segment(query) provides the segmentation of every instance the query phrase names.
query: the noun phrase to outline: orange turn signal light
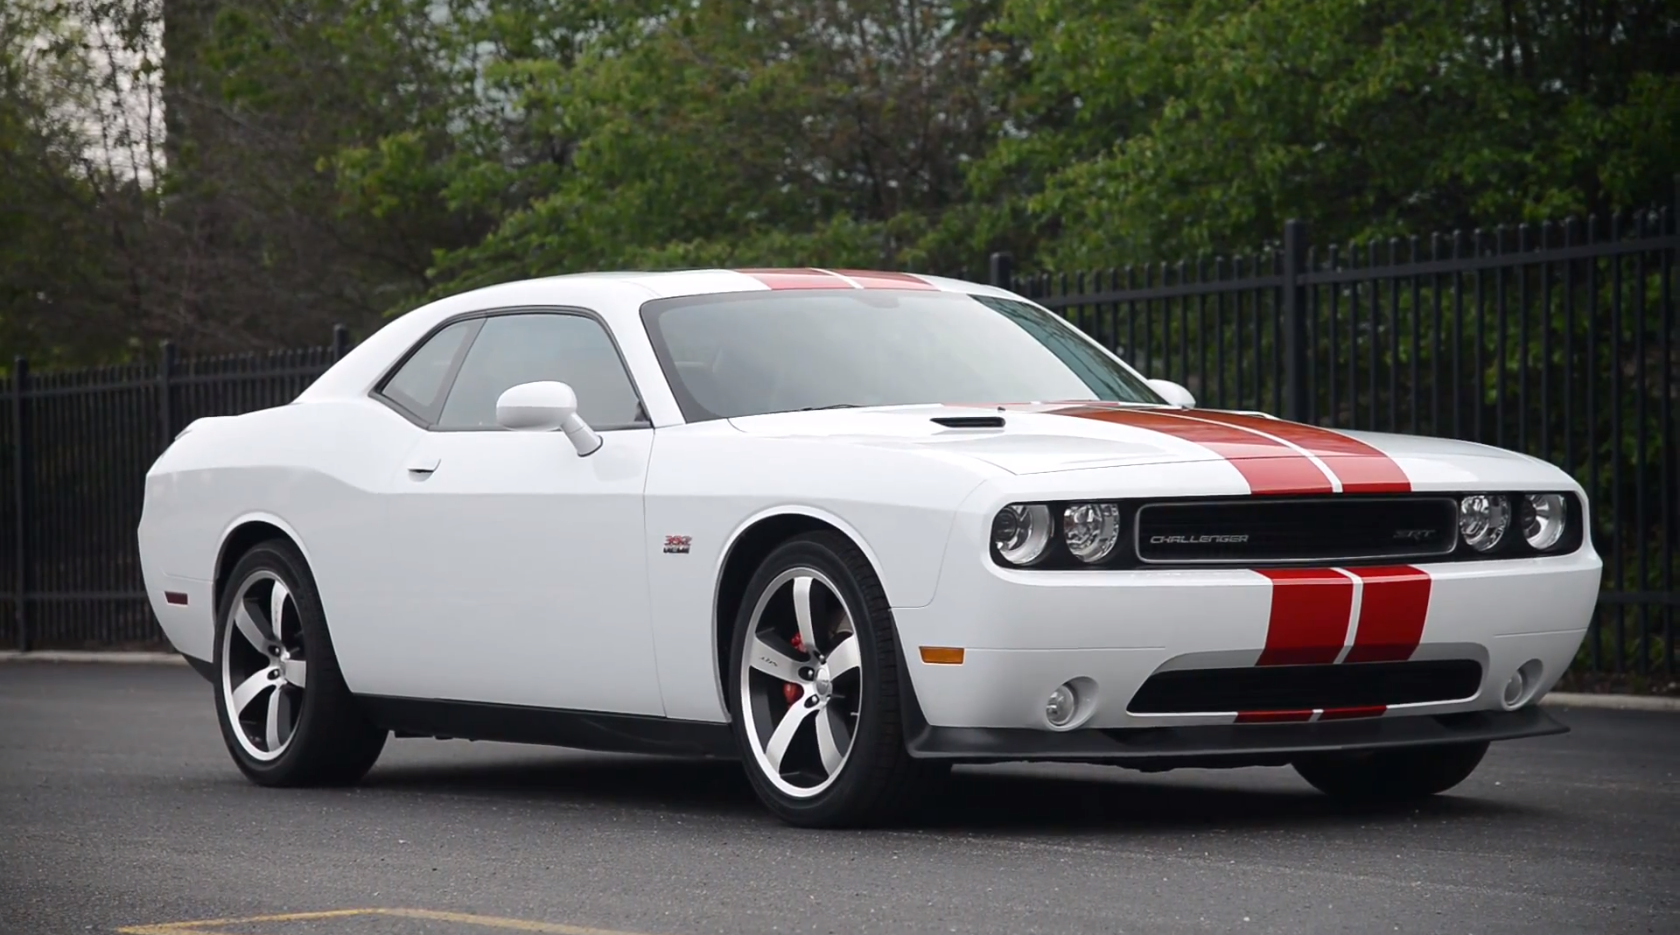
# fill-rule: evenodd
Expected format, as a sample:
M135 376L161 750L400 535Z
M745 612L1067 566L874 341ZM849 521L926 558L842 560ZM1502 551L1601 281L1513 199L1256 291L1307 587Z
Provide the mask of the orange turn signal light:
M964 649L960 647L939 647L921 646L920 655L922 661L927 664L961 665L964 660Z

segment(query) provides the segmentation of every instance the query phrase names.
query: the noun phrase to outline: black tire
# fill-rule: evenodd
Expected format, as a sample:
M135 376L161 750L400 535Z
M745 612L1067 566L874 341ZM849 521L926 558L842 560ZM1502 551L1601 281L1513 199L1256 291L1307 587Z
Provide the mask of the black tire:
M1322 792L1337 798L1353 801L1391 802L1420 799L1444 792L1458 785L1471 775L1485 756L1489 743L1481 742L1353 753L1325 754L1296 760L1293 767L1307 781Z
M332 646L318 590L305 560L293 544L281 538L262 542L245 553L233 568L218 608L215 628L213 693L222 737L237 766L249 779L263 786L281 787L350 785L360 780L375 763L389 734L369 721L343 680ZM249 752L234 731L244 731L230 715L226 685L231 683L227 657L234 607L246 583L269 574L278 579L290 593L295 612L295 632L285 639L308 665L296 710L295 727L278 757L265 760ZM238 632L232 635L241 656L254 651Z
M949 771L948 764L911 759L904 744L896 630L884 590L862 552L843 534L818 530L792 538L769 553L745 588L732 636L726 698L745 770L756 794L772 813L794 826L831 828L882 825L908 816L929 797ZM849 610L861 661L861 699L849 754L828 786L814 796L802 798L786 794L768 779L743 715L741 681L746 646L755 607L768 586L784 572L801 567L816 569L831 581Z

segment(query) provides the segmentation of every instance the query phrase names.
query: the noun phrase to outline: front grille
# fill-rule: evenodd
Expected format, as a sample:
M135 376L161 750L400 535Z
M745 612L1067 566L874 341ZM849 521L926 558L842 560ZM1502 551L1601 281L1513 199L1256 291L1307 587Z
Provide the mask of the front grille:
M1147 504L1139 508L1134 526L1138 559L1150 564L1246 564L1388 560L1407 561L1450 555L1457 545L1457 502L1449 497L1339 497L1331 499L1251 499Z
M1482 665L1474 660L1433 660L1413 662L1367 663L1175 670L1157 673L1148 679L1131 700L1127 710L1135 714L1170 714L1351 708L1460 700L1476 695L1482 681Z

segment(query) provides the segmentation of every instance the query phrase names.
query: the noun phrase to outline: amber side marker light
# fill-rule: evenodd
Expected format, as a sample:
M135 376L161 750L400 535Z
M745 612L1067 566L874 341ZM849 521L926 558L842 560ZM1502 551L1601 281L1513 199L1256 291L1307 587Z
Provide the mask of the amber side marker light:
M925 664L961 665L964 660L964 649L959 647L936 647L922 646L920 650L921 659Z

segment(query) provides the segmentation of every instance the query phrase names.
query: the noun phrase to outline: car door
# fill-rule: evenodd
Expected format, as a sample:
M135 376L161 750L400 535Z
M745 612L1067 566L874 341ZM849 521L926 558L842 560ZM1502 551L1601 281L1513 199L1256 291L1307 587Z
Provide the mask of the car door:
M662 714L652 638L643 539L643 488L653 438L633 382L606 327L594 316L582 312L538 310L486 315L475 322L445 396L417 416L424 430L388 485L382 528L368 537L381 550L376 619L370 614L357 640L382 660L361 679L374 694L634 714ZM600 449L581 457L562 432L517 432L500 429L494 420L497 397L511 386L544 379L569 383L578 397L578 414L605 439Z

